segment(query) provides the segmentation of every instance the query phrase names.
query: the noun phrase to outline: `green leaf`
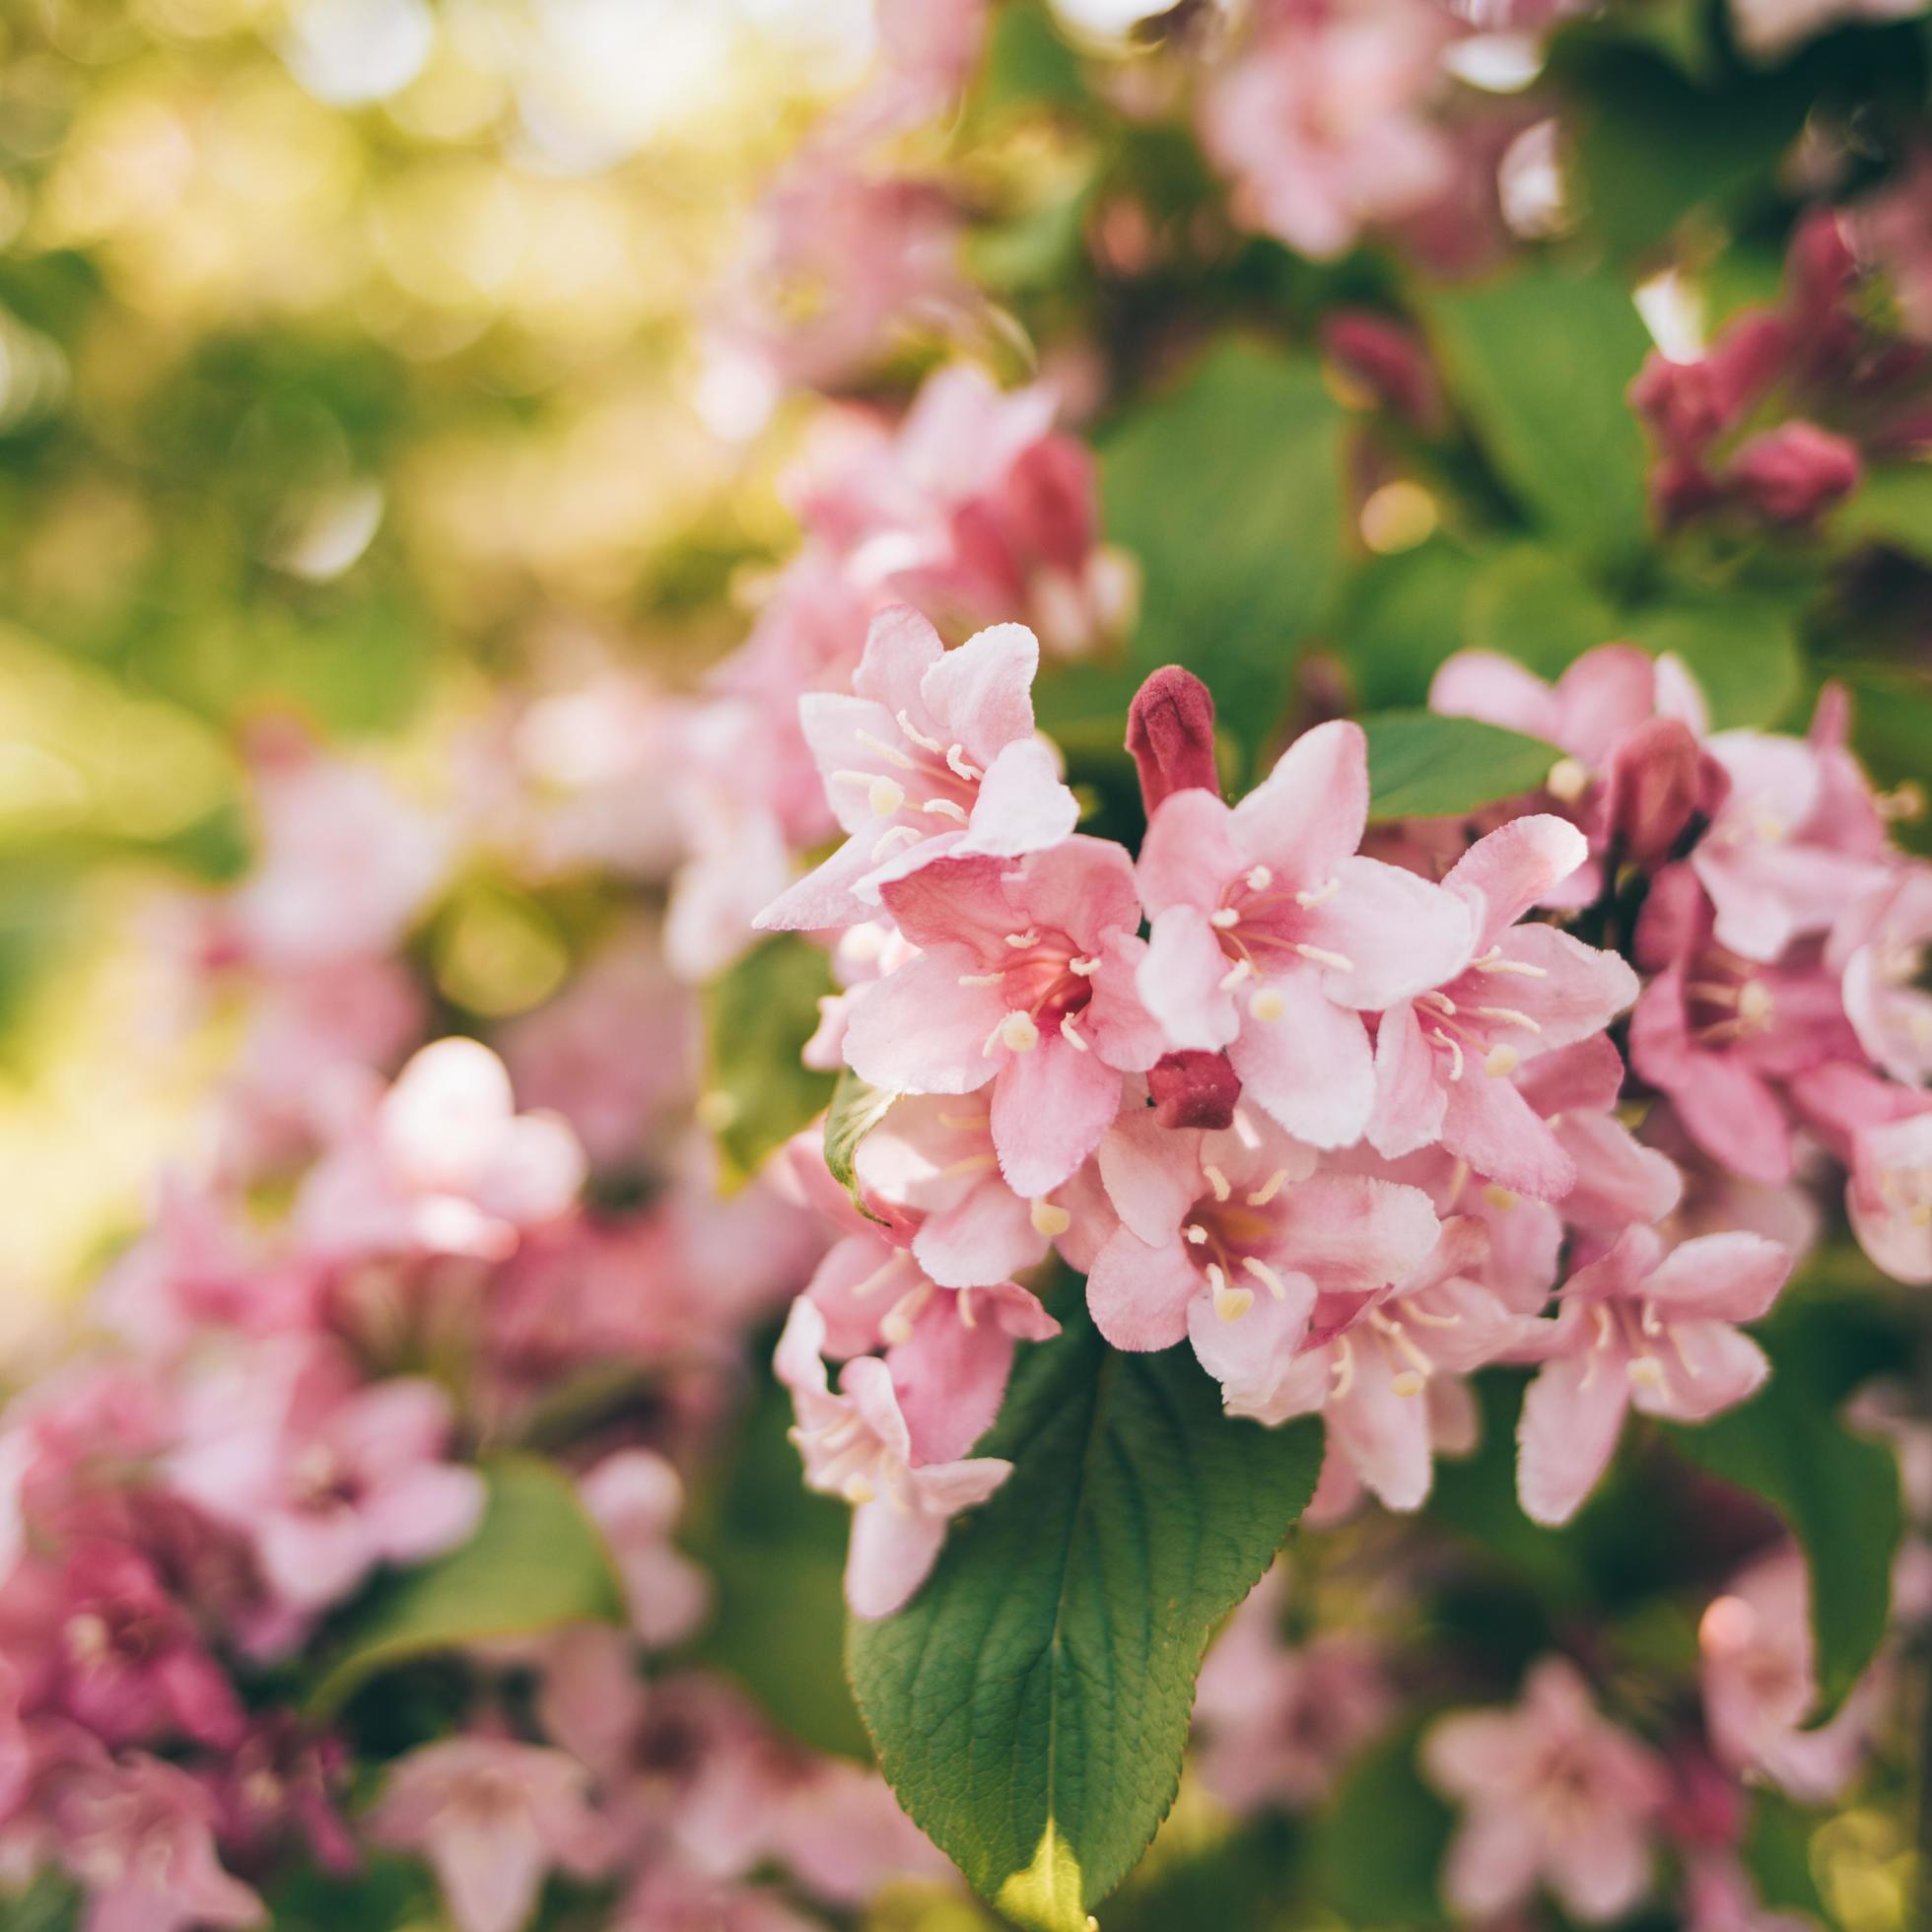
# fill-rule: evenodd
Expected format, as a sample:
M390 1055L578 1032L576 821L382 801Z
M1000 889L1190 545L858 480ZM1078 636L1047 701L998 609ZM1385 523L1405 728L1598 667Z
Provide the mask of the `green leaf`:
M1000 1421L979 1452L1011 1458L1016 1469L1001 1489L954 1532L932 1575L908 1608L889 1620L849 1625L847 1668L883 1769L905 1807L988 1899L1029 1932L1081 1932L1088 1912L1134 1866L1174 1798L1197 1673L1210 1628L1255 1583L1311 1495L1320 1461L1320 1429L1305 1420L1275 1431L1222 1415L1215 1387L1185 1346L1149 1356L1109 1350L1081 1312L1070 1312L1064 1336L1025 1353Z
M1515 269L1505 278L1432 295L1423 305L1457 400L1467 412L1493 463L1535 519L1552 536L1591 556L1619 559L1646 541L1646 448L1624 393L1651 345L1627 289L1612 274L1577 275L1547 261Z
M1419 1731L1412 1726L1373 1749L1349 1771L1317 1831L1317 1870L1325 1902L1357 1923L1431 1928L1447 1922L1436 1892L1436 1880L1455 1821L1452 1811L1420 1778L1414 1764Z
M879 1220L864 1204L855 1171L856 1152L860 1143L884 1117L897 1095L893 1090L873 1086L859 1078L848 1067L840 1071L825 1121L824 1154L828 1170L846 1191L859 1211L871 1220Z
M801 1742L823 1752L868 1760L871 1752L840 1667L845 1619L843 1573L851 1513L843 1502L806 1490L800 1484L798 1455L787 1433L794 1416L790 1396L765 1369L749 1407L730 1432L724 1453L693 1499L684 1540L691 1553L714 1579L714 1612L697 1644L698 1658L738 1682L766 1715ZM770 1339L754 1354L768 1363Z
M800 1054L819 1021L818 999L833 990L826 955L806 941L789 932L763 940L707 987L704 1000L706 1085L699 1112L719 1147L725 1187L741 1186L757 1172L765 1158L822 1112L832 1096L833 1076L804 1068Z
M1792 608L1779 601L1737 593L1720 600L1687 600L1650 607L1626 620L1624 633L1655 654L1673 653L1684 661L1707 697L1713 729L1769 726L1782 721L1798 697L1802 681L1802 662Z
M1831 532L1840 538L1883 543L1926 563L1932 563L1932 462L1884 466L1868 473L1856 492L1831 518Z
M364 1866L348 1876L334 1876L312 1869L299 1871L269 1893L270 1922L277 1932L402 1932L439 1923L438 1888L426 1867L418 1860L379 1851L367 1855Z
M547 1461L523 1454L502 1454L483 1464L489 1495L481 1522L469 1541L433 1562L385 1575L354 1603L337 1624L318 1680L306 1701L312 1715L326 1718L369 1679L402 1664L479 1639L532 1634L581 1621L624 1622L623 1594L605 1546L567 1477Z
M1407 551L1370 560L1352 578L1336 624L1336 636L1358 709L1372 710L1424 704L1434 672L1464 642L1457 622L1480 567L1462 551L1438 537Z
M1552 680L1579 656L1622 635L1622 627L1616 612L1577 564L1563 554L1539 545L1515 543L1484 562L1470 582L1462 612L1463 639L1469 647L1498 653Z
M1138 557L1142 575L1140 619L1113 710L1148 671L1169 661L1186 665L1211 686L1224 724L1251 761L1277 726L1288 695L1296 654L1338 585L1344 549L1343 423L1313 359L1229 341L1206 355L1179 388L1129 415L1101 446L1104 528Z
M1797 1351L1774 1353L1774 1374L1753 1401L1701 1426L1670 1426L1670 1439L1690 1461L1768 1502L1792 1531L1807 1558L1820 1692L1814 1723L1834 1712L1871 1661L1886 1633L1891 1604L1891 1572L1902 1531L1897 1461L1891 1447L1851 1433L1837 1417L1835 1401L1809 1380Z
M1361 721L1368 739L1371 821L1467 815L1481 806L1539 789L1563 752L1547 741L1471 719L1414 710L1374 714Z

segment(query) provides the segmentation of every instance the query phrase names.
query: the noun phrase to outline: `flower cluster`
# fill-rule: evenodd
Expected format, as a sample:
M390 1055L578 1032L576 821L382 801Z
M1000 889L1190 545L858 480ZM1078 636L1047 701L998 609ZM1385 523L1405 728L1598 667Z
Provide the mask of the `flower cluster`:
M1004 624L951 649L904 607L874 619L850 696L807 696L800 714L846 842L765 911L764 923L866 939L867 971L830 1004L815 1047L890 1101L857 1151L852 1204L831 1190L847 1231L792 1314L779 1370L796 1395L808 1482L858 1504L847 1589L862 1616L896 1609L931 1567L946 1515L991 1493L1006 1466L961 1458L996 1414L1015 1345L1058 1326L1016 1277L1053 1249L1079 1274L1100 1334L1129 1351L1189 1343L1232 1413L1273 1424L1319 1413L1329 1441L1317 1515L1341 1515L1365 1488L1396 1510L1423 1502L1434 1453L1470 1441L1469 1373L1494 1361L1536 1365L1521 1428L1520 1496L1537 1521L1566 1521L1605 1473L1629 1411L1696 1423L1751 1396L1768 1365L1741 1328L1767 1313L1792 1270L1796 1146L1832 1146L1848 1171L1852 1216L1874 1259L1902 1279L1926 1280L1927 1002L1916 987L1932 874L1891 848L1882 806L1843 747L1841 706L1828 696L1810 739L1710 730L1683 668L1622 645L1586 654L1552 689L1507 660L1468 653L1442 666L1435 707L1538 732L1559 749L1544 790L1466 824L1378 826L1370 858L1368 742L1348 721L1306 730L1236 805L1219 794L1209 695L1184 671L1157 672L1137 698L1128 730L1148 815L1138 852L1074 830L1079 808L1032 723L1033 637ZM1765 1191L1757 1215L1702 1232L1701 1198L1742 1182ZM834 1395L819 1357L846 1362Z

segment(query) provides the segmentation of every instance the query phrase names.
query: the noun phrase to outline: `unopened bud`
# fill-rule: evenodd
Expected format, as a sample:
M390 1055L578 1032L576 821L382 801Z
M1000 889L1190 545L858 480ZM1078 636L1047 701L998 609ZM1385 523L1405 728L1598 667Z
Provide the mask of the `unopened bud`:
M1157 1123L1164 1128L1225 1129L1231 1125L1242 1086L1225 1054L1195 1051L1170 1052L1153 1066L1147 1076Z
M1689 727L1679 719L1662 718L1646 721L1623 735L1613 751L1610 766L1608 808L1613 835L1623 857L1641 865L1652 865L1668 856L1699 806L1702 755Z
M1180 666L1167 665L1149 674L1132 701L1126 744L1138 767L1144 805L1149 817L1167 796L1182 790L1203 789L1218 795L1219 784L1214 754L1214 713L1212 697L1200 679Z
M1848 441L1799 418L1746 442L1729 465L1728 479L1740 498L1771 522L1791 526L1807 524L1850 493L1860 481L1861 463L1857 449Z

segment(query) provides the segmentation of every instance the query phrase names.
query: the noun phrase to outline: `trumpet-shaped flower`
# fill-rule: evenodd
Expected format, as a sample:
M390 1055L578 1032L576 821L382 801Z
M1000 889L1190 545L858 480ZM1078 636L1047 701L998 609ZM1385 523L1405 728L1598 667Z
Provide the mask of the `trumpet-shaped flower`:
M1470 916L1458 898L1403 869L1355 856L1367 819L1366 737L1355 724L1335 721L1310 730L1288 748L1266 781L1232 809L1206 789L1176 791L1154 812L1137 868L1142 901L1152 923L1148 953L1138 972L1141 997L1177 1050L1226 1051L1246 1091L1290 1134L1314 1146L1345 1146L1362 1134L1374 1097L1373 1054L1362 1013L1381 1010L1450 977L1469 955Z

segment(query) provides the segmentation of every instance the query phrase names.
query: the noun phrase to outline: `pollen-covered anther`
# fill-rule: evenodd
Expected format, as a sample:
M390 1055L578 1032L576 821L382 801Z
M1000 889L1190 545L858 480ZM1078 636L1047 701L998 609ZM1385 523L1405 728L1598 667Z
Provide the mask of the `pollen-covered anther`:
M1016 950L1027 950L1039 944L1041 936L1037 929L1029 928L1023 932L1004 934L1004 943Z
M1262 1282L1276 1301L1285 1301L1287 1293L1285 1285L1278 1275L1271 1266L1255 1257L1245 1257L1242 1265Z
M970 818L965 809L954 800L935 797L923 802L919 809L929 814L945 817L963 826L971 824Z
M997 1046L1003 1046L1013 1053L1027 1053L1036 1049L1039 1042L1038 1028L1031 1015L1022 1009L1016 1008L1007 1012L993 1030L983 1050L989 1056Z
M1493 1077L1507 1077L1515 1072L1521 1064L1521 1055L1515 1047L1507 1043L1499 1043L1491 1048L1484 1058L1484 1067L1485 1073Z
M1281 1019L1287 1010L1285 997L1276 989L1265 986L1253 996L1249 1002L1249 1011L1254 1018L1265 1023L1273 1023Z
M1075 956L1068 959L1067 970L1078 977L1089 977L1097 971L1102 963L1099 957Z
M904 804L906 795L903 786L888 776L878 775L870 781L867 797L868 807L875 816L889 818L896 814Z
M1254 1297L1252 1290L1230 1286L1221 1268L1215 1264L1209 1264L1207 1273L1215 1313L1223 1321L1237 1320L1253 1307Z
M1073 1014L1063 1014L1059 1024L1059 1031L1066 1042L1076 1050L1083 1053L1090 1051L1089 1043L1080 1035L1075 1026Z
M957 776L969 782L977 782L984 776L983 771L965 758L961 744L955 743L946 748L945 759L948 766Z
M1482 1197L1488 1206L1500 1211L1508 1211L1518 1205L1518 1195L1492 1182L1484 1184Z
M1222 907L1208 916L1209 925L1217 930L1224 931L1231 930L1240 924L1240 912L1234 907Z
M1552 795L1563 802L1572 804L1578 801L1588 790L1590 778L1587 768L1575 758L1566 756L1557 760L1551 769L1546 780L1546 788Z
M1232 1190L1226 1176L1217 1166L1204 1163L1202 1170L1211 1189L1216 1203L1224 1203L1230 1199Z
M1300 956L1335 970L1348 972L1354 970L1354 962L1346 956L1335 951L1303 942L1295 942L1293 949Z
M1267 865L1258 863L1252 867L1245 876L1246 883L1252 891L1259 892L1266 890L1273 883L1273 873Z
M1264 1207L1274 1199L1287 1179L1287 1169L1283 1167L1275 1169L1260 1186L1247 1195L1247 1204L1251 1207Z
M1189 1223L1182 1230L1184 1238L1192 1245L1204 1245L1210 1239L1206 1229L1197 1223Z
M856 1506L862 1506L874 1500L877 1494L875 1486L865 1477L855 1475L846 1482L842 1491L846 1500Z
M1294 896L1297 904L1304 909L1309 909L1327 902L1341 891L1341 882L1339 878L1331 878L1318 888L1297 891Z
M1666 1378L1663 1364L1653 1355L1634 1355L1627 1364L1627 1373L1631 1383L1652 1389L1662 1389L1665 1385Z
M1029 1205L1029 1220L1035 1232L1048 1239L1054 1239L1065 1233L1070 1225L1071 1217L1068 1210L1042 1196L1031 1201Z

